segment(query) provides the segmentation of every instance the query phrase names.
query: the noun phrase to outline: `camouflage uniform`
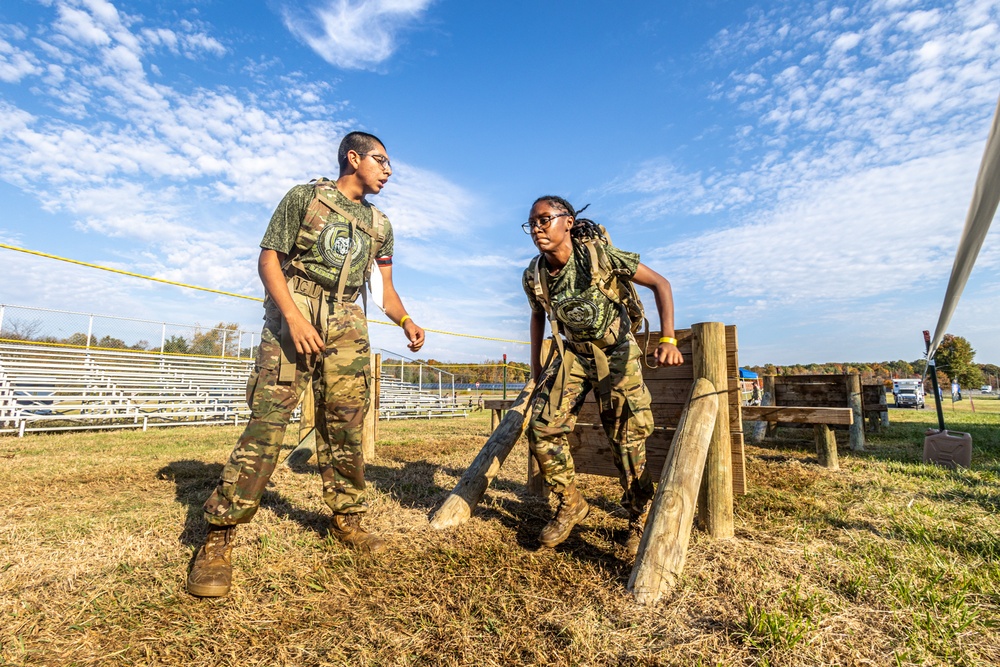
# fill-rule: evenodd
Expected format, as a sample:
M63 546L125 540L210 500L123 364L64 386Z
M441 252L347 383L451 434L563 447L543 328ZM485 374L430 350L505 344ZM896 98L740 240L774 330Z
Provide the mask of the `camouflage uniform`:
M548 281L549 297L566 338L562 356L555 353L539 379L539 389L531 408L527 432L529 447L539 463L546 483L559 493L574 482L575 470L566 435L573 430L587 394L592 388L597 394L602 425L609 440L624 492L622 505L640 512L655 492L646 466L645 440L653 431L650 394L642 378L641 367L643 351L630 333L628 320L621 307L592 285L590 255L574 241L574 251L566 265ZM638 268L639 256L607 245L606 251L616 272L624 279L630 278ZM545 311L536 297L529 271L525 271L522 283L533 311ZM604 362L606 358L607 378L601 378ZM542 256L541 270L547 270Z
M357 229L353 241L349 236L349 225L342 215L332 212L316 228L322 228L313 246L299 256L304 274L292 279L290 288L301 313L315 326L325 342L325 348L319 355L296 355L293 380L280 382L282 314L269 298L265 305L265 323L253 373L248 381L247 398L252 416L222 472L220 483L204 505L207 523L222 526L248 522L255 514L264 491L277 462L286 427L310 378L314 384L316 412L316 450L325 501L334 512L347 514L364 512L364 467L361 438L363 419L370 400L371 375L367 319L361 307L352 302L363 287L365 268L370 265L374 248L371 237ZM313 200L314 185L293 187L276 209L260 247L288 254L293 250L303 220L316 211L308 205ZM370 205L353 203L334 189L325 191L340 207L358 219L371 225L372 215ZM329 294L336 290L342 266L349 251L351 256L345 301L337 303ZM391 263L392 243L391 226L388 233L376 259L381 266ZM300 299L296 289L314 289L318 285L323 290L321 299ZM297 272L285 266L286 272Z

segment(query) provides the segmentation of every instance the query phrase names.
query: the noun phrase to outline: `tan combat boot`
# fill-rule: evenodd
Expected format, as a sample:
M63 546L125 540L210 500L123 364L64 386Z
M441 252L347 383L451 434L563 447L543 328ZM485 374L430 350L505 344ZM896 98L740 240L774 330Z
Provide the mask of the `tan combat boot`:
M541 545L545 547L554 547L568 538L573 527L587 516L589 512L589 505L573 483L560 492L556 492L559 497L559 505L555 515L539 534Z
M634 558L637 554L649 513L651 502L647 502L641 513L630 509L629 530L629 535L626 541L625 546L627 553Z
M335 513L331 525L331 533L341 542L363 552L374 553L382 550L385 546L385 540L370 533L361 526L361 513L353 513L349 514Z
M219 597L227 595L231 588L232 574L231 555L235 530L236 526L210 526L205 543L198 551L187 581L187 591L193 595L203 597Z

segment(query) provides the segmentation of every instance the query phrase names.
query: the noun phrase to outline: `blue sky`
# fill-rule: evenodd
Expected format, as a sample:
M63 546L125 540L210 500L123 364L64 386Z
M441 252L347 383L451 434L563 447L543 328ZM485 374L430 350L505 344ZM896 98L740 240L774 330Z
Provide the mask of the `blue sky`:
M428 328L527 341L527 307L519 279L535 248L519 228L536 196L560 193L609 228L616 245L634 251L673 283L679 329L704 320L737 324L742 364L915 359L922 355L921 331L935 326L1000 87L1000 9L994 0L837 2L458 2L454 0L177 0L171 4L133 0L3 0L0 11L0 242L239 294L261 294L254 261L270 212L290 185L321 175L336 177L336 148L344 132L361 128L383 138L396 170L389 186L372 201L388 213L396 233L394 281L414 319ZM224 319L259 329L260 304L167 287L0 249L0 302L207 325ZM969 338L983 363L1000 361L1000 244L990 233L949 331ZM431 334L421 355L460 363L501 356L526 361L528 346ZM373 345L404 351L399 330L372 325Z

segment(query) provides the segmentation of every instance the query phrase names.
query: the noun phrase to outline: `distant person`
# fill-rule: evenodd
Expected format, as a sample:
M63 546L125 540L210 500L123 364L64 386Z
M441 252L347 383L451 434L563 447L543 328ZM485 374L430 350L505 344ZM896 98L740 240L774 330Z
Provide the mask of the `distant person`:
M754 382L752 391L751 400L751 405L756 406L760 406L762 399L761 389L757 382Z
M532 375L539 387L528 414L527 435L530 449L539 463L544 481L559 499L558 510L538 536L543 547L554 547L566 539L575 525L587 516L590 507L576 487L574 466L566 434L572 431L586 395L593 389L597 395L603 427L609 439L624 494L621 502L630 514L627 552L636 554L655 487L646 466L645 440L654 430L650 394L642 378L641 365L644 353L633 336L625 304L600 289L627 280L654 290L662 335L654 354L657 365L679 365L683 363L674 334L672 289L666 279L639 262L639 255L616 248L607 241L602 227L582 217L563 197L544 196L534 202L524 228L540 252L524 272L522 281L531 309L530 330ZM540 356L548 312L552 314L559 353L551 355L545 367Z
M408 315L392 284L393 233L388 219L365 198L380 192L393 172L384 144L373 135L352 131L341 142L338 154L340 173L336 182L323 179L292 188L277 206L263 239L257 268L266 292L265 321L253 375L247 383L251 418L222 472L219 484L203 508L209 527L206 542L198 551L186 584L190 594L210 597L227 595L232 581L231 555L235 526L252 520L276 464L288 422L310 378L317 394L316 449L324 500L333 512L330 533L343 543L362 551L378 551L385 542L361 527L361 518L366 509L364 467L361 438L363 417L370 400L369 344L366 314L356 302L375 261L383 282L385 314L404 329L410 351L421 349L425 332Z

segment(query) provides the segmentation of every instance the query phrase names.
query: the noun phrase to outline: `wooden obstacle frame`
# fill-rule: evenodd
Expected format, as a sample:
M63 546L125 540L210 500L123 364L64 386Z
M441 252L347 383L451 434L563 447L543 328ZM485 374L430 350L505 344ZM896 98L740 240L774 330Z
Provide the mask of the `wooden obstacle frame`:
M764 393L770 405L744 408L744 416L749 420L768 421L767 434L773 436L777 427L812 425L816 431L817 452L822 460L826 453L832 453L833 459L831 467L836 467L836 449L833 431L848 429L851 450L860 451L864 449L864 412L862 387L857 373L835 375L763 376Z
M733 494L744 495L747 488L736 325L724 326L724 340L713 341L709 349L695 343L693 332L699 325L693 328L675 331L677 346L684 358L682 366L649 368L644 364L642 369L644 381L650 391L655 431L646 441L647 468L653 480L659 480L675 432L695 380L696 367L704 364L707 357L715 356L724 361L727 386L728 420ZM574 429L568 437L576 472L617 478L619 474L614 464L610 445L601 425L596 399L592 391L587 398ZM542 478L534 457L528 454L528 491L538 494L544 493ZM652 332L645 353L650 360L658 344L659 332ZM697 354L702 358L696 358L695 347L699 348Z

